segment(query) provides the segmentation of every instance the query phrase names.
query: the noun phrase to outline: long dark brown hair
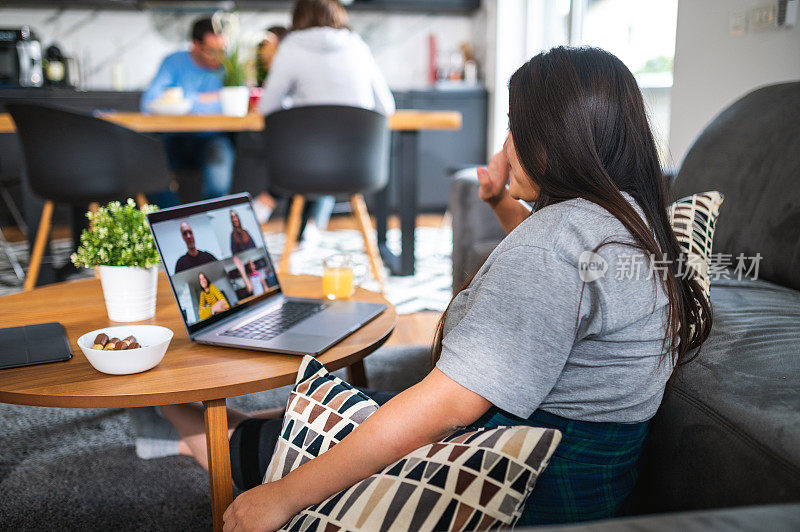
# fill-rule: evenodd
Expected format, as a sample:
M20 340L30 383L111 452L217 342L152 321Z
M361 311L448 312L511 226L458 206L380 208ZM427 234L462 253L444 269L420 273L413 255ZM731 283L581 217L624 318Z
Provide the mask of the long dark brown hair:
M676 366L690 361L694 350L708 337L712 323L711 307L694 275L679 275L678 266L688 264L669 223L667 211L667 184L660 167L656 146L649 125L642 97L633 75L617 57L601 49L558 47L537 55L521 66L512 76L509 83L509 126L520 165L540 191L533 205L533 211L574 198L582 198L600 206L621 221L634 239L628 242L613 242L632 246L648 256L668 259L668 270L660 279L668 299L667 329L663 345L662 360L667 359ZM432 354L434 362L440 357L446 310L437 327ZM644 221L621 193L629 193L644 212Z
M238 224L234 226L231 220L232 228L232 238L235 244L239 247L243 247L243 246L252 242L252 239L248 232L242 226L238 213L232 209L229 211L229 215L235 216Z

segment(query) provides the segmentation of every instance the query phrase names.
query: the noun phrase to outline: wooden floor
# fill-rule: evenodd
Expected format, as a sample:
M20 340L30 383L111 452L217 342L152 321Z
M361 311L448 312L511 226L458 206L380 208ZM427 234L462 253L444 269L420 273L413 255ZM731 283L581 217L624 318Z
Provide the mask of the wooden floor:
M413 345L431 345L437 323L441 314L437 312L421 312L413 314L400 315L395 331L387 342L386 346ZM337 215L331 218L328 230L351 229L357 229L353 218L348 215ZM438 227L444 223L450 223L440 214L424 214L417 217L417 225L421 226ZM266 232L278 232L283 230L283 221L279 219L272 219L261 227ZM15 228L3 228L3 233L7 240L12 241L24 240L24 236ZM56 226L53 230L53 238L70 238L70 227L63 226ZM390 228L400 226L396 217L391 217L388 224Z

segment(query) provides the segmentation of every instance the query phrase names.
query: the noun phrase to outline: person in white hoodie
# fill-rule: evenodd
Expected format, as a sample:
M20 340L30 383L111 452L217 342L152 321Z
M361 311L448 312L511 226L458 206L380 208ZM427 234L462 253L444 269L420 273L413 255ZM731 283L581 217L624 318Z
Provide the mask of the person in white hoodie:
M360 36L349 29L347 12L337 0L297 0L293 9L291 32L282 40L269 68L259 105L259 111L265 115L285 108L313 105L345 105L370 109L386 115L393 113L395 109L394 99L367 45ZM324 228L333 206L333 197L317 202L315 219L319 227ZM254 203L259 218L264 219L264 212L271 211L269 198L260 194Z

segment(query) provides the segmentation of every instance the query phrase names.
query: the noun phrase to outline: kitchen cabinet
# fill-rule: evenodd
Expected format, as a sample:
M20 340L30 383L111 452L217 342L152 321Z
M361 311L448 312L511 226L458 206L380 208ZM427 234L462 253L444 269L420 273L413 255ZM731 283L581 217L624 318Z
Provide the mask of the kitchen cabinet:
M480 0L354 0L353 4L347 8L358 10L362 9L406 11L443 12L469 12L480 8Z
M195 10L204 4L211 6L216 2L199 2L195 0L5 0L2 4L6 7L63 8L84 8L118 10L147 10L151 9L164 10ZM480 7L480 0L354 0L351 5L346 6L348 10L361 11L376 11L464 13L472 12ZM217 2L224 7L233 6L239 9L261 9L289 11L294 3L290 0L234 0L229 2Z
M486 163L488 94L484 88L480 87L439 90L432 89L424 90L394 91L397 109L452 110L462 112L462 128L457 131L421 131L417 136L417 197L420 211L443 212L447 207L449 195L449 176L454 169ZM392 149L390 169L390 188L396 180L394 176L397 165L398 149ZM390 190L390 206L396 207L396 191ZM393 144L398 140L393 134Z

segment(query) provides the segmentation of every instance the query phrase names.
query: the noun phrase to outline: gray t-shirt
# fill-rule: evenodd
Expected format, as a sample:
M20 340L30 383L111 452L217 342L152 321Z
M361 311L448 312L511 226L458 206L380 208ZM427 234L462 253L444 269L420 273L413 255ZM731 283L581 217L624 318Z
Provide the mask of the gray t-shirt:
M668 359L660 362L667 321L667 298L660 281L653 280L649 261L637 248L613 243L598 249L600 260L585 253L605 241L629 241L633 240L621 222L601 207L584 199L574 199L541 209L519 225L498 245L467 288L453 299L444 327L443 349L437 367L455 381L508 412L527 419L537 408L570 419L598 422L642 422L654 416L673 368ZM604 275L592 281L602 270L602 259L608 264ZM592 265L579 270L580 263ZM626 195L641 215L638 206Z

